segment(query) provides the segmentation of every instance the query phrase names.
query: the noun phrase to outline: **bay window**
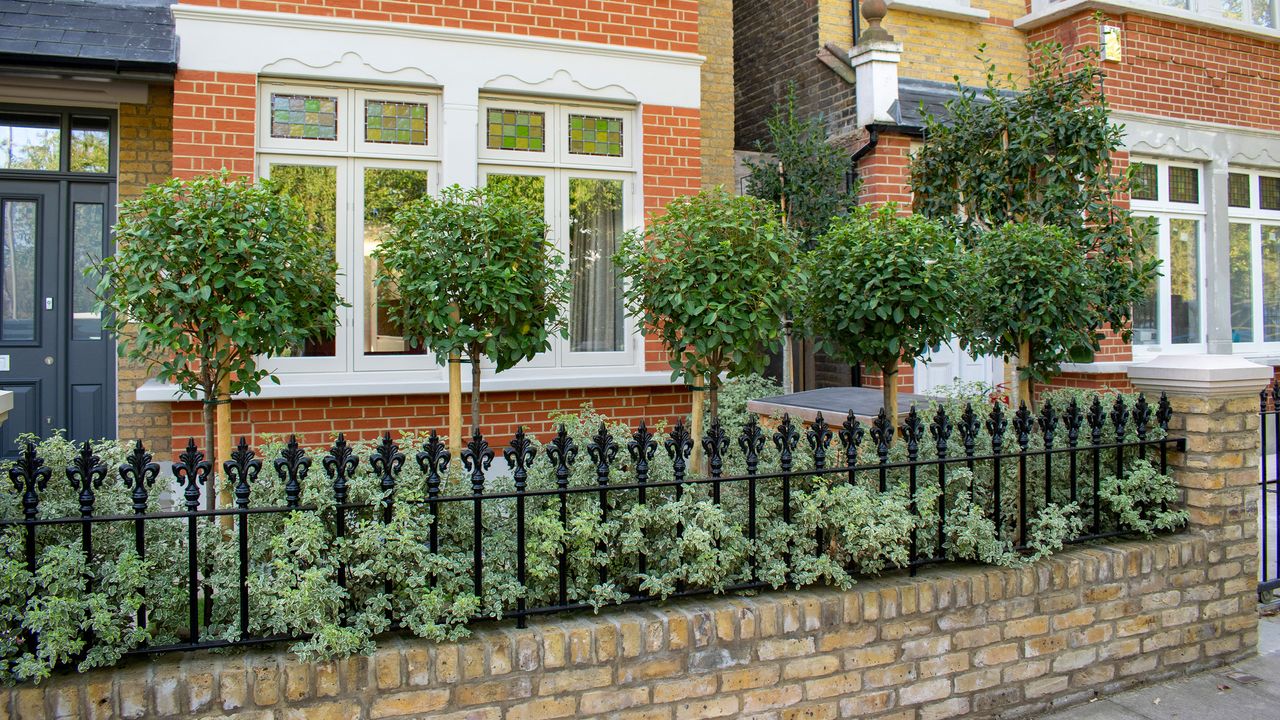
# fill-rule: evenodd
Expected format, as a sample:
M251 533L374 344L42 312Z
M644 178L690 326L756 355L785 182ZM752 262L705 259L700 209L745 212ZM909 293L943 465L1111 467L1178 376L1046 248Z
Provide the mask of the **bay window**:
M314 230L329 242L339 266L338 292L350 306L339 310L337 325L267 363L287 381L290 374L309 373L307 382L336 381L345 373L367 373L361 382L388 382L404 371L419 371L418 380L441 381L445 375L433 356L407 343L394 317L395 290L375 284L380 271L372 253L387 234L396 209L438 190L440 171L439 94L433 89L413 91L303 83L262 83L259 92L257 172L299 202ZM554 338L551 349L511 370L510 378L542 376L558 368L571 368L575 377L590 369L642 370L641 340L624 312L621 281L611 260L625 231L639 224L640 193L637 119L632 108L494 96L479 98L478 183L502 185L547 221L550 236L572 275L567 339Z

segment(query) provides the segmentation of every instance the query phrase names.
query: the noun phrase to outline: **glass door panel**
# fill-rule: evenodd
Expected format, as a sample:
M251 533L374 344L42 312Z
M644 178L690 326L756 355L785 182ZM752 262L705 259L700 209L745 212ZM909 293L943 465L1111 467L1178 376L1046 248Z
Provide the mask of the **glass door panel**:
M420 347L408 347L400 327L394 316L398 300L394 285L377 283L382 268L372 254L392 229L391 223L395 213L405 205L430 193L430 176L427 170L392 167L365 167L362 173L362 237L360 262L363 275L361 282L360 321L362 337L362 353L367 356L421 355L425 351Z
M301 205L308 223L333 251L336 255L338 226L338 211L337 207L338 185L337 168L331 165L291 164L282 162L271 164L270 177L278 192L290 196ZM309 339L289 352L283 357L332 358L336 356L336 328Z
M4 244L0 250L0 340L7 342L36 341L37 273L37 243L39 236L38 202L34 200L22 199L5 199L0 205L0 235Z

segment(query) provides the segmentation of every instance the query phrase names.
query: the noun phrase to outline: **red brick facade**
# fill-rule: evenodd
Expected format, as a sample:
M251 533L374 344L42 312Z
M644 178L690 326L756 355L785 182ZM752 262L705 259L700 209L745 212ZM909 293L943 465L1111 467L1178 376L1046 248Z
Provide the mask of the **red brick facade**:
M254 171L256 92L256 79L255 75L187 70L178 70L174 86L173 172L176 177L187 177L226 169L237 175L252 175Z
M330 443L339 431L352 440L374 440L387 430L396 436L402 431L448 431L448 408L446 395L400 395L352 397L335 396L320 398L264 399L232 402L232 437L258 438L264 434L280 436L296 433L300 442L314 447ZM661 421L671 422L689 412L690 393L680 388L619 388L483 392L481 408L482 430L494 445L507 440L519 426L545 440L555 431L549 419L553 414L579 411L585 403L611 417L634 425L643 420L651 425ZM201 407L196 401L173 404L173 452L180 452L189 437L199 440L203 435Z
M1122 29L1123 62L1105 64L1107 97L1113 108L1164 117L1273 130L1280 129L1280 43L1138 14L1127 14L1106 20ZM1098 23L1090 12L1084 12L1057 23L1037 29L1028 36L1030 41L1057 41L1069 50L1081 46L1097 46L1099 36Z
M694 53L698 52L699 0L446 0L431 2L396 0L187 0L185 4L271 12L292 13L359 20L417 24L651 49Z

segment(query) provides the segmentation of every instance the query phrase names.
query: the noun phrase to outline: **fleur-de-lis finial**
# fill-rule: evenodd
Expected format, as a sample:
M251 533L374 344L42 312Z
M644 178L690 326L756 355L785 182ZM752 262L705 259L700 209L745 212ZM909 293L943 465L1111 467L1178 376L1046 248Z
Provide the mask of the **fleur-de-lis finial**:
M906 446L909 460L917 459L920 441L924 434L925 426L923 421L920 417L915 405L913 404L904 420L901 430Z
M643 483L648 480L649 463L655 455L658 445L652 432L647 428L647 424L642 420L638 428L627 444L628 453L634 463L637 482Z
M693 448L693 440L681 417L663 444L668 455L672 460L673 475L676 482L683 481L687 466L687 462Z
M1077 400L1073 397L1068 407L1067 413L1064 417L1065 423L1067 430L1067 436L1069 447L1075 447L1078 443L1080 430L1084 420L1083 414L1080 408Z
M1149 425L1152 415L1152 410L1146 399L1145 394L1140 393L1133 409L1132 415L1137 436L1139 440L1145 440L1149 429Z
M94 490L100 489L108 471L107 466L101 463L99 456L94 452L90 442L86 441L82 444L81 450L73 461L72 465L66 469L66 475L78 492L79 508L82 517L88 517L92 515L96 497Z
M1000 453L1003 446L1003 438L1008 426L1008 421L1005 416L1002 403L997 403L993 405L992 410L986 421L986 428L992 442L993 453Z
M780 462L780 467L783 472L788 472L792 467L794 452L799 445L800 436L791 419L789 413L784 413L782 422L773 437L773 441L779 452Z
M287 507L298 507L301 490L300 482L306 479L312 460L306 455L305 449L299 446L296 435L291 435L286 447L281 451L280 457L276 458L273 463L278 476L285 484L284 488Z
M523 491L527 482L528 468L536 457L537 450L532 441L525 433L522 426L519 426L515 435L502 454L509 467L513 468L513 479L517 491Z
M1166 393L1162 391L1155 416L1159 427L1163 430L1167 431L1173 414L1173 410Z
M729 445L729 439L718 417L713 419L707 432L702 440L702 447L707 454L709 470L712 477L720 477L723 466L723 459Z
M839 431L839 437L845 450L847 466L852 467L856 465L858 450L866 431L851 408Z
M422 450L416 456L419 467L426 476L428 497L436 497L439 493L442 474L446 472L451 458L451 454L437 432L433 430L428 438L424 443Z
M186 448L179 456L179 462L174 464L172 470L175 477L184 488L184 504L187 511L192 512L198 509L201 492L200 486L205 484L208 475L211 470L211 463L205 460L203 454L196 445L193 438L189 438Z
M596 465L597 477L597 484L602 485L607 484L611 465L617 455L619 448L604 422L601 422L597 434L592 438L587 447L588 455Z
M1028 446L1033 423L1031 414L1024 401L1019 403L1019 408L1014 415L1013 425L1017 442L1020 448L1025 451Z
M759 424L758 418L755 414L751 414L738 440L739 447L744 453L746 468L749 474L756 474L758 466L760 453L762 452L767 440L765 434Z
M1110 414L1110 419L1114 429L1117 443L1122 441L1125 435L1125 427L1127 424L1129 416L1129 409L1120 396L1116 396L1114 400Z
M132 507L136 514L141 514L146 512L149 495L148 489L153 485L160 472L160 465L152 461L152 455L146 452L142 442L138 440L124 463L119 466L118 473L125 486L131 489Z
M231 459L224 462L223 467L228 482L234 483L233 493L237 507L242 508L248 508L251 491L251 484L256 481L261 470L262 461L256 458L254 452L249 446L245 438L241 437L238 444L231 454Z
M564 424L561 424L556 435L546 449L548 459L556 465L555 473L558 487L563 488L567 487L571 467L577 457L578 449L572 438L568 433Z
M485 478L484 474L490 467L495 454L481 433L476 430L467 446L461 451L461 459L465 469L470 472L473 494L479 494L483 492Z
M1095 395L1092 403L1087 414L1087 421L1090 427L1091 439L1092 444L1097 445L1101 443L1102 431L1104 423L1105 414L1099 397Z
M882 407L877 416L873 421L870 433L872 439L875 444L880 461L883 465L887 460L894 433L893 424L888 417L886 410Z
M334 443L322 460L322 465L327 475L331 479L336 503L340 505L346 504L349 490L348 481L353 475L359 463L359 459L354 450L347 442L343 433L339 433Z
M976 441L981 425L970 401L966 405L960 419L959 431L966 456L973 456L975 452Z
M821 412L818 412L814 422L806 433L806 438L813 454L815 469L821 469L825 467L826 453L832 438L832 433Z
M935 447L938 457L946 457L948 444L954 428L944 406L939 406L934 418L930 424L930 430L935 442Z
M380 478L380 488L384 496L383 503L388 504L396 486L396 480L402 468L405 458L392 438L388 430L383 436L379 444L375 449L369 460L371 468Z
M1058 422L1058 417L1054 409L1050 400L1046 398L1043 401L1043 405L1038 420L1042 438L1045 448L1052 448Z

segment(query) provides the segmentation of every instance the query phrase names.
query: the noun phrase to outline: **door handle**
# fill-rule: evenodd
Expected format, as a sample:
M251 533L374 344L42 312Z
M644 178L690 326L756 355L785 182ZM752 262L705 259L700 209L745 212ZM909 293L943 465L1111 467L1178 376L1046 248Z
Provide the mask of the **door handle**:
M54 301L52 297L45 297L45 310L53 310Z

